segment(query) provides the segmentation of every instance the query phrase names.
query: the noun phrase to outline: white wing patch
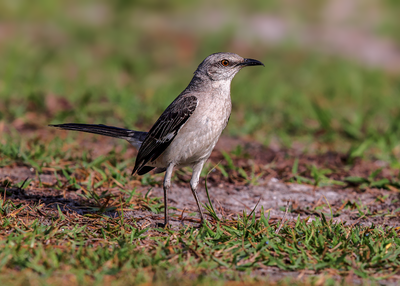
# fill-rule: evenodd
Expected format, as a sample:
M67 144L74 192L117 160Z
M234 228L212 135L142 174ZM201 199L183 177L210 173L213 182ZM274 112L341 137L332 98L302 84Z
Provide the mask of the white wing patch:
M155 141L158 143L163 143L169 141L173 139L176 133L177 132L171 132L169 133L161 139Z

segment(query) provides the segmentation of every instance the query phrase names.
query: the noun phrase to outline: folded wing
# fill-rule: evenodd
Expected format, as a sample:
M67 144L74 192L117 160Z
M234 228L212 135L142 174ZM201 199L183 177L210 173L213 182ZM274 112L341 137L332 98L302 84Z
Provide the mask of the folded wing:
M179 131L187 121L196 109L198 102L197 98L194 96L180 96L166 109L147 134L139 150L135 165L132 174L138 172L138 174L144 174L147 169L146 164L155 160L160 156L171 143L178 133Z

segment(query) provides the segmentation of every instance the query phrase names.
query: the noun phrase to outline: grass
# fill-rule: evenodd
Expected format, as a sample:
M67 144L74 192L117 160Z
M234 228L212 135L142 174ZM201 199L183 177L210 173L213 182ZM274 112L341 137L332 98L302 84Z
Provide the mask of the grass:
M88 151L99 143L91 142L92 137L84 135L77 142L69 137L64 140L48 137L41 143L47 148L41 147L38 138L25 141L23 145L10 142L2 146L1 158L5 165L14 166L23 164L34 168L36 173L51 175L54 179L50 182L41 181L39 177L22 182L6 179L1 181L0 220L0 265L2 281L6 281L10 284L22 284L27 280L50 285L68 282L72 285L112 283L116 285L127 283L139 284L154 281L161 284L181 283L205 285L211 281L237 281L241 283L262 283L274 286L273 280L269 282L260 275L272 267L285 271L296 271L293 279L280 280L283 285L295 282L301 285L315 285L318 281L327 285L351 284L358 278L375 284L397 273L399 268L399 228L376 225L346 224L329 219L347 210L351 210L359 221L367 217L398 217L399 210L377 209L360 201L343 201L342 207L332 209L329 204L316 204L314 209L306 209L313 216L289 221L269 217L270 213L263 210L249 214L243 213L236 216L216 215L211 205L207 205L209 222L202 228L191 227L189 222L198 222L187 211L175 210L188 225L165 230L151 227L145 218L132 218L130 213L145 210L157 215L163 212L163 199L148 195L152 186L161 182L162 176L129 177L133 158L125 158L129 150L117 150L123 146L117 145L104 154L93 156ZM283 179L319 187L324 185L368 189L379 183L384 188L396 187L396 178L384 181L381 176L382 169L378 169L364 177L344 175L339 181L328 178L337 170L304 165L303 158L297 158ZM219 182L256 185L258 178L262 178L267 170L255 164L243 165L240 160L249 160L250 155L238 147L231 152L221 153L222 160L210 177L217 176ZM65 193L78 194L74 204L80 203L75 207L63 199ZM60 197L55 204L46 202L51 192ZM135 187L149 185L147 194L137 191ZM388 196L377 197L377 203L388 201ZM187 171L183 170L175 176L185 176ZM33 199L32 194L39 194L39 200ZM23 195L24 189L29 189L29 195ZM85 141L86 150L81 147Z
M398 229L373 226L365 227L338 223L326 219L323 213L310 223L308 218L287 222L269 219L269 213L262 209L261 213L249 215L245 213L234 218L223 218L206 224L203 228L184 227L179 230L149 228L145 223L124 217L124 213L133 206L131 201L122 196L116 210L121 209L115 218L99 214L83 216L73 212L64 212L47 209L41 204L26 206L13 203L9 200L1 200L1 217L0 266L4 269L23 271L29 269L34 271L34 281L44 281L51 278L65 276L79 284L100 283L108 276L132 283L144 283L156 278L160 282L175 282L188 275L193 275L199 282L203 279L239 279L238 272L250 273L254 268L259 271L268 266L273 266L289 271L311 270L316 273L325 273L329 277L353 273L359 277L380 280L388 277L397 271L400 263L398 258L400 253ZM3 278L9 281L17 281L12 270L8 276L3 270ZM275 233L282 222L282 227Z
M267 285L275 285L273 281L264 280L261 274L272 266L284 271L296 271L293 279L280 280L283 285L295 282L301 285L314 285L318 282L328 285L350 284L361 278L373 284L397 274L400 265L399 228L376 225L346 224L331 219L347 209L352 210L359 221L366 217L398 217L399 210L376 210L360 201L344 201L341 208L332 209L328 202L307 210L313 216L289 221L270 217L270 212L263 209L256 213L232 215L216 215L211 204L206 205L209 221L201 228L192 227L189 222L198 222L183 210L176 210L186 225L179 228L162 229L151 227L145 218L134 218L129 214L143 209L155 214L163 213L163 203L161 199L136 191L135 186L144 185L160 184L161 177L130 178L126 167L132 161L123 159L124 153L112 152L93 159L89 156L74 155L81 143L47 139L49 143L43 156L34 157L34 161L46 166L36 172L43 174L53 174L56 179L51 183L35 179L22 182L2 181L0 208L0 267L2 280L10 284L37 283L50 285L67 282L72 285L103 284L108 281L114 285L125 283L139 284L154 281L160 284L178 284L182 283L206 285L212 281L237 281L241 283L263 283ZM231 153L220 154L226 159L218 165L222 182L224 177L223 168L228 176L227 181L253 183L248 181L253 172L247 166L237 167L238 161L250 156L238 148ZM314 166L307 168L297 159L289 172L288 180L294 179L302 184L306 178L311 185L328 184L327 171ZM356 188L365 188L376 182L382 170L378 169L366 177L346 177L339 183L350 184ZM55 204L46 203L46 196L55 191L60 193L78 193L80 197L74 200L81 205L73 208L61 199ZM28 187L41 195L40 200L32 200L32 195L15 196ZM56 153L66 146L73 147L66 153ZM383 196L377 198L377 204L389 198ZM242 171L246 174L239 178ZM32 157L26 154L20 157Z
M197 16L190 13L210 8L209 4L174 1L162 4L151 1L117 1L113 4L103 1L42 2L34 6L19 1L0 3L1 28L5 35L0 45L0 167L14 168L25 166L32 170L34 179L16 181L6 177L0 180L0 279L3 285L42 284L46 285L129 284L226 285L230 282L273 285L346 285L362 281L373 284L399 273L399 228L376 225L364 226L358 223L346 225L330 219L345 210L351 210L359 221L367 217L397 218L400 209L374 208L382 203L395 205L398 200L393 198L400 188L399 178L400 138L398 123L400 116L400 81L398 76L335 56L330 57L287 44L274 48L261 46L251 40L238 46L234 26L221 27L210 33L175 30L167 25L173 19ZM197 220L182 210L181 218L190 224L178 229L159 229L150 227L146 220L134 219L129 213L146 210L155 215L163 212L162 199L150 195L151 188L160 184L163 175L130 177L135 155L130 147L107 139L72 133L61 133L48 129L47 124L70 122L97 123L147 130L168 104L185 88L194 70L204 57L215 51L231 51L263 61L266 68L248 68L237 75L232 84L233 112L225 134L258 142L267 147L289 150L284 156L294 159L282 167L277 166L279 159L262 166L253 162L257 159L239 146L233 152L222 152L218 160L206 164L202 178L219 162L209 177L220 183L255 186L271 175L285 182L311 185L314 189L326 186L364 192L385 188L391 195L378 195L373 206L361 201L347 200L337 209L324 202L306 210L313 217L287 221L269 217L270 212L224 216L215 215L211 204L207 205L210 221L201 229L189 225ZM231 11L216 7L228 15L240 15L251 18L254 13L285 13L288 8L279 1L257 1L244 10L236 0ZM398 2L386 0L380 7L385 16L377 34L389 36L398 43ZM342 153L343 162L337 167L318 164L307 156ZM278 281L264 279L262 275L271 275L271 268L295 275ZM357 173L354 166L378 160L385 166ZM70 208L65 201L69 194L77 194L80 210ZM33 201L23 196L27 186L41 199ZM176 171L175 178L187 182L189 171ZM60 197L57 204L44 203L51 195ZM137 191L138 186L149 186L146 194ZM305 1L302 9L308 10L314 2ZM48 175L53 181L43 180Z
M33 25L39 34L36 38L27 33L22 37L9 36L2 49L2 55L0 97L3 103L0 107L0 120L14 123L10 128L29 124L42 127L49 123L72 122L86 122L107 124L146 130L164 109L186 86L194 69L205 56L216 51L232 50L233 32L228 30L187 40L199 46L192 51L193 55L185 58L176 41L170 40L168 33L159 42L153 27L141 28L137 22L129 22L138 10L138 6L116 7L103 3L96 9L105 9L110 15L91 24L75 13L74 6L45 2L28 13L22 4L6 8L10 25L22 33L24 25ZM246 51L236 50L244 56L259 58L266 64L265 68L245 69L235 79L232 86L233 114L226 132L235 136L248 135L267 145L272 143L291 148L293 142L299 142L304 150L325 152L328 148L344 152L350 152L353 157L364 156L378 158L397 166L399 159L399 135L397 122L400 114L400 104L398 98L400 84L398 77L378 70L372 70L339 58L320 55L291 46L265 50L250 48ZM95 7L83 5L82 11ZM153 8L144 6L150 15ZM16 22L22 14L25 20ZM71 17L77 17L76 21L71 21ZM51 29L55 29L56 39ZM53 26L42 19L47 19ZM186 39L183 33L182 42Z

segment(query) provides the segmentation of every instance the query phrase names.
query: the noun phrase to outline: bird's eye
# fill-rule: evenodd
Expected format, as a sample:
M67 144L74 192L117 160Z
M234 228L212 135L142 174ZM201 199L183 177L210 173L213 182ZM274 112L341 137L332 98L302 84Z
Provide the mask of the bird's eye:
M224 66L228 66L229 65L229 61L225 59L221 61L221 64Z

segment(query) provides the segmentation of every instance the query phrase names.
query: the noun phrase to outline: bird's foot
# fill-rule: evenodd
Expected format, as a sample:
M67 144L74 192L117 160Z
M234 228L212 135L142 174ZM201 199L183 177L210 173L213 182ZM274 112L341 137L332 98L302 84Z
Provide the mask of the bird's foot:
M158 223L160 222L156 223L156 226L162 228L167 228L169 225L169 223Z

